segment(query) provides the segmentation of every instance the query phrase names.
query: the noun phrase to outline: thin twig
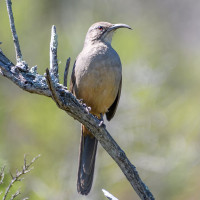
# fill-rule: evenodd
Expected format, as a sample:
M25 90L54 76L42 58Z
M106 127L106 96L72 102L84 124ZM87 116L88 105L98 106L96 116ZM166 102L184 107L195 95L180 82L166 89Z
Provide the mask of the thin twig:
M68 78L68 73L71 59L70 56L67 60L65 69L64 74L64 86L68 87L67 86L68 79L67 76Z
M119 200L111 194L109 192L104 189L102 189L103 192L106 197L110 200Z
M25 174L31 171L34 168L30 168L30 166L41 156L39 155L35 157L34 157L30 163L28 164L26 164L26 155L24 158L24 164L21 171L18 171L17 169L16 174L14 177L10 172L12 180L11 181L7 188L6 189L3 199L4 200L6 199L9 192L11 188L14 184L15 182L23 180L21 177ZM12 199L13 197L13 199L18 195L21 193L18 191L10 198Z
M21 194L19 190L14 194L13 194L11 198L9 199L12 200L17 197L17 196Z
M26 164L26 169L27 169L38 159L41 155L39 153L39 155L33 158L29 164ZM24 163L26 163L26 154L24 157Z
M4 173L5 167L4 165L1 169L0 176L0 185L3 184L4 177L5 171Z
M56 90L54 86L54 84L51 78L50 72L49 71L47 67L46 72L46 77L47 83L49 87L49 89L51 92L53 100L54 100L58 107L60 107L59 100L57 99Z
M58 82L59 82L58 68L57 55L57 48L58 44L57 39L56 27L53 25L51 30L51 34L50 49L50 72L53 76L54 79L55 77L55 81Z
M22 55L20 48L20 46L16 30L14 20L12 9L12 4L11 0L6 0L8 15L9 15L10 25L11 30L14 43L15 48L16 56L17 63L22 61L23 60Z

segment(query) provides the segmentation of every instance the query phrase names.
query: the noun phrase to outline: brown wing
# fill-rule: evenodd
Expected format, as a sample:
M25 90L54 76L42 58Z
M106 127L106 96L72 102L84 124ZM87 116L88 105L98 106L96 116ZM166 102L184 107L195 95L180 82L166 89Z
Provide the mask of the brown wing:
M108 112L106 112L106 117L109 122L114 116L117 109L118 104L120 97L121 93L122 79L121 77L120 85L119 86L118 93L114 102L110 107L108 110Z

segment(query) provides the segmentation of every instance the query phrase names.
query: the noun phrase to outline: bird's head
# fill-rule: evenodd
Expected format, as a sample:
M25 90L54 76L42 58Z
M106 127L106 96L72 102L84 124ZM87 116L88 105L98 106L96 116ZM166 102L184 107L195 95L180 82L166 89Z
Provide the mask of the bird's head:
M86 36L85 40L85 44L92 42L99 41L106 43L111 44L113 33L119 28L125 28L132 29L131 27L125 24L112 24L108 22L98 22L94 24L89 28L89 29Z

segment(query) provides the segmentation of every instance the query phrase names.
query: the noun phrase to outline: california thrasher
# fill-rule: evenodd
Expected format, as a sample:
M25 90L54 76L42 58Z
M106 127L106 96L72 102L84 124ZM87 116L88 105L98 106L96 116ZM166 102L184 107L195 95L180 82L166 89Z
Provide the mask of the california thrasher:
M113 24L106 22L97 22L90 27L86 35L83 49L75 61L71 77L70 88L71 92L79 99L82 99L84 103L91 108L91 113L103 121L102 117L105 113L109 122L113 117L116 111L120 96L122 80L122 71L120 59L116 51L112 48L111 44L113 33L119 28L126 28L130 29L132 28L125 24ZM97 149L97 141L93 135L88 131L84 125L82 125L82 131L80 147L77 187L78 192L83 195L87 195L90 191L92 184L94 171L96 151Z

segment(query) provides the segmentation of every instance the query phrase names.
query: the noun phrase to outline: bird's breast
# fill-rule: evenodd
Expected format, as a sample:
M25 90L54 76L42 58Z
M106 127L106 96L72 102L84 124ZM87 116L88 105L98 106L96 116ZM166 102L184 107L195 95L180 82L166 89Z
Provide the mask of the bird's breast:
M101 49L97 51L99 49L94 49L94 52L89 52L85 51L84 55L79 55L76 62L75 71L76 82L74 91L77 98L82 99L87 105L91 107L91 113L96 114L105 113L110 106L111 106L115 99L117 95L119 89L119 85L121 80L121 63L119 57L115 51L111 49Z

